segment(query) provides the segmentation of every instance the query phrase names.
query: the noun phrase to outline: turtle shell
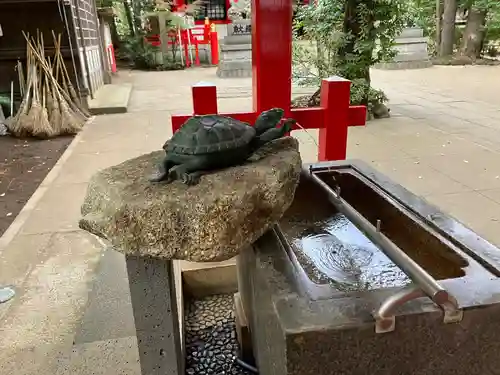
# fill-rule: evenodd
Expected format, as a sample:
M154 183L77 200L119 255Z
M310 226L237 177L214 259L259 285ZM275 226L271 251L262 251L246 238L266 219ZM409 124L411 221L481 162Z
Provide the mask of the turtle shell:
M186 121L182 127L175 133L165 146L165 151L181 154L189 154L191 155L215 153L228 150L233 150L247 145L256 137L256 132L254 128L248 124L228 117L217 115L206 115L202 116L195 116Z

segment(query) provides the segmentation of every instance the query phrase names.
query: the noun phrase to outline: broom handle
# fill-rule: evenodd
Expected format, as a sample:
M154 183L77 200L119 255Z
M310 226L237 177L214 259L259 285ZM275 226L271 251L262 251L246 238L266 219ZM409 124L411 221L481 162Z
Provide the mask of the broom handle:
M58 43L58 41L53 30L52 29L52 33L54 44L55 49L54 62L55 78L58 82L59 80L59 71L60 59L59 55L60 51Z
M17 66L18 77L19 83L21 96L24 97L25 89L25 85L26 83L24 79L23 68L22 64L18 59Z
M14 106L14 81L11 81L11 95L10 116L12 117L14 116L13 112Z
M34 48L27 36L23 30L23 34L25 38L30 49L30 53L37 57L42 67L45 71L46 73L50 71L49 70L46 65L46 61L41 59L41 57L38 53ZM58 90L62 90L60 86L57 81L56 81L52 75L50 75L51 80Z
M68 71L65 64L62 64L63 68L63 71L66 77L66 79L69 84L70 80L70 79ZM59 47L61 43L61 34L58 35L59 41Z
M53 36L56 47L57 58L56 73L56 79L60 78L59 77L59 74L61 74L61 82L63 87L67 90L68 82L69 78L66 77L64 73L65 65L62 55L61 50L61 34L58 34L58 37L56 38L55 34L52 30Z
M57 90L56 90L59 97L59 98L63 98L70 103L71 103L71 99L69 98L68 94L64 92L59 84L54 78L51 74L50 76L49 76L53 84ZM22 32L27 42L29 47L31 48L31 52L40 60L41 65L46 72L47 74L48 70L45 60L41 60L40 55L34 49L25 32L24 31ZM83 112L78 108L75 109L82 115L85 116Z

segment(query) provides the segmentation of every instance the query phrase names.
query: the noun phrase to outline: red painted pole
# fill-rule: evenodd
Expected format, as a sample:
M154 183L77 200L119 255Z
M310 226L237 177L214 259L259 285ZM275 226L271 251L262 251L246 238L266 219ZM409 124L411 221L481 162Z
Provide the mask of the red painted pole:
M195 47L195 64L196 66L200 66L199 49L198 40L197 40L193 38L193 42Z
M218 34L216 31L212 31L208 34L210 35L210 39L211 59L211 64L214 65L218 65L219 63L219 49L218 38Z
M347 140L349 121L350 89L351 81L335 76L322 80L320 101L323 109L323 127L319 131L319 148L318 161L342 160L346 159Z
M192 86L193 110L194 114L199 115L216 114L218 113L217 102L217 93L215 85L207 82L200 82Z
M190 67L192 62L191 61L189 55L189 45L188 41L187 30L181 30L180 37L181 43L183 46L184 51L185 63L186 67Z
M291 59L292 37L292 0L252 0L252 58L253 72L252 76L253 84L253 111L260 112L275 107L280 107L289 113L291 101Z

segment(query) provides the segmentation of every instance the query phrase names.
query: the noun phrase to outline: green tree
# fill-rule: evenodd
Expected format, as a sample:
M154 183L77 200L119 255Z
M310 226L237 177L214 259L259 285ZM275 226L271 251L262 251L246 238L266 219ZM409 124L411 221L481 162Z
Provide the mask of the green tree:
M392 45L395 38L402 30L405 25L408 10L404 0L319 0L316 6L303 7L298 11L296 27L301 27L305 39L315 42L316 48L312 48L303 43L295 43L293 56L294 64L294 75L298 78L302 76L307 72L307 77L300 82L306 84L318 84L322 78L333 75L339 75L352 81L352 89L351 100L354 104L366 104L371 111L375 105L385 102L387 99L382 92L371 87L370 66L388 60L394 56ZM313 100L318 97L319 90L313 96Z
M500 23L499 24L500 12L500 2L496 0L466 0L463 6L468 10L467 24L461 39L460 53L471 58L479 58L482 52L488 34L492 39L499 37Z

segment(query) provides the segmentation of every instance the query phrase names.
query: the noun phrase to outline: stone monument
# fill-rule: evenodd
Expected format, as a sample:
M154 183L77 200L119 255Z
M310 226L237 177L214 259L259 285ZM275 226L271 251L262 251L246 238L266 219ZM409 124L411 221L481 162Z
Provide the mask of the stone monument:
M230 9L228 11L229 18L233 21L228 26L228 32L227 36L223 38L220 45L221 51L219 64L217 70L217 76L222 78L241 77L250 77L252 73L252 55L251 32L251 6L250 2L241 0L236 2L232 0Z
M198 184L189 186L177 180L169 184L149 182L148 177L155 172L165 153L158 151L135 158L97 173L90 181L82 209L81 228L109 241L116 250L125 254L142 371L143 375L184 375L183 362L172 260L181 259L198 262L229 260L254 242L277 222L292 202L299 177L301 163L297 139L285 137L270 142L258 149L244 165L225 169L202 176Z
M413 69L426 68L432 66L428 52L428 39L423 34L423 29L419 28L405 28L399 36L395 40L394 47L397 53L391 62L385 62L376 65L376 68L385 69Z

